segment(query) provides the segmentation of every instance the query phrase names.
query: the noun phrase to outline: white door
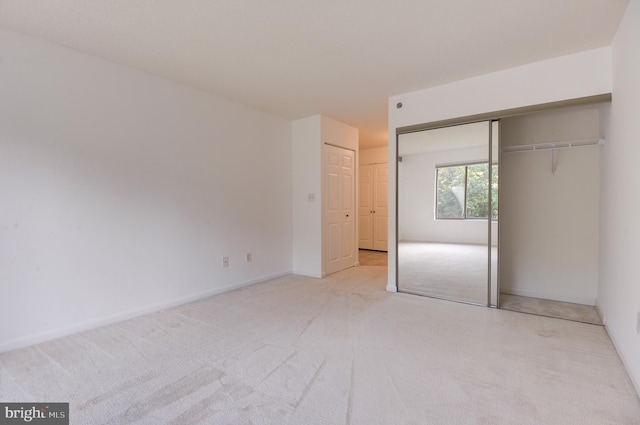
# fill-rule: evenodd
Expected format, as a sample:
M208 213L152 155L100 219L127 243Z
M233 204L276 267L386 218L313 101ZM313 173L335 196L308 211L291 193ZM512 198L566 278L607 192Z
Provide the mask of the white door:
M324 144L324 185L325 235L325 273L330 274L354 266L356 261L355 244L355 155L353 151Z
M388 164L387 163L374 165L373 180L373 250L388 251L388 245Z
M373 178L374 164L367 164L359 166L359 190L358 197L359 201L358 210L358 227L359 231L358 233L359 241L358 245L360 249L374 249L374 238L373 234L374 224L373 216L374 204L373 193L374 195L374 180Z
M359 231L359 248L383 251L388 251L388 164L384 163L372 164L360 165L359 178L359 223L358 227Z

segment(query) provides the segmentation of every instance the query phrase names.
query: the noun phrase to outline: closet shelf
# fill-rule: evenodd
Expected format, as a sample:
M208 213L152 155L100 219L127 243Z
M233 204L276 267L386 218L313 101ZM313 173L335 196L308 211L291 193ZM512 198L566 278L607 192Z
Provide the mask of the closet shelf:
M506 146L501 149L502 153L522 152L531 151L550 149L569 148L596 145L604 145L605 140L601 138L597 139L590 139L567 141L550 142L546 143L532 144L512 146Z

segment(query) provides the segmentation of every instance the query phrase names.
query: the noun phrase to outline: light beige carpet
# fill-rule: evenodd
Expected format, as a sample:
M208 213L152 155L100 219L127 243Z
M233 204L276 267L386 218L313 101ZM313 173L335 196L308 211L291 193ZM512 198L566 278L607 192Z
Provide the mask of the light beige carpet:
M386 268L365 266L349 269L322 280L290 276L157 313L0 355L0 401L70 401L71 424L385 424L582 424L640 424L640 402L603 327L426 298L385 292Z
M486 305L488 294L487 286L488 272L488 247L480 245L431 243L425 242L401 241L398 245L398 289L407 292ZM495 269L497 265L497 249L493 247L492 256Z

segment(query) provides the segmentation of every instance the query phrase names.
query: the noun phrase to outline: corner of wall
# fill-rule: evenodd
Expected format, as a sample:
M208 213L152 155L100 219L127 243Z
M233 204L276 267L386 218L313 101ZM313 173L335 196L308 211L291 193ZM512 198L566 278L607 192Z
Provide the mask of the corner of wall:
M293 223L293 257L292 261L294 273L318 278L322 273L321 248L321 228L320 224L322 199L321 170L321 142L322 116L316 115L293 121L292 126L292 175L293 183L292 187Z
M0 28L0 49L3 61L0 103L0 191L0 223L11 223L12 232L3 232L0 255L0 344L14 344L82 328L122 314L139 314L151 306L166 305L198 294L221 290L235 284L292 269L291 221L292 201L291 122L271 114L40 39ZM253 252L252 265L242 261L247 252ZM223 269L222 257L229 256L231 265Z
M640 108L640 87L637 82L640 71L640 19L640 2L632 0L628 5L612 44L613 95L611 106L601 110L604 131L607 142L603 149L601 165L600 244L598 302L600 310L606 317L606 329L624 364L637 391L640 396L640 336L637 332L637 315L640 310L640 289L636 259L637 243L640 238L640 230L636 212L640 206L640 201L631 195L640 192L640 173L636 165L640 152L640 145L636 142L640 137L640 123L637 118L637 112Z

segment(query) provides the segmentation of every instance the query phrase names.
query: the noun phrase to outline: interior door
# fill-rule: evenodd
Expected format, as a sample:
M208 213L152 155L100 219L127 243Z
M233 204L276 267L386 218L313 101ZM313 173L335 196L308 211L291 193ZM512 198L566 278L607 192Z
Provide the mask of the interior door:
M355 153L350 150L324 144L324 189L325 233L325 273L330 274L354 266L356 261L355 226Z
M359 241L358 245L360 249L374 249L374 238L373 234L374 224L373 214L374 208L374 201L373 197L374 191L374 180L373 178L374 164L367 164L359 166L359 190L358 197L359 201L358 210L358 233Z
M388 251L388 163L374 165L373 180L373 250Z

